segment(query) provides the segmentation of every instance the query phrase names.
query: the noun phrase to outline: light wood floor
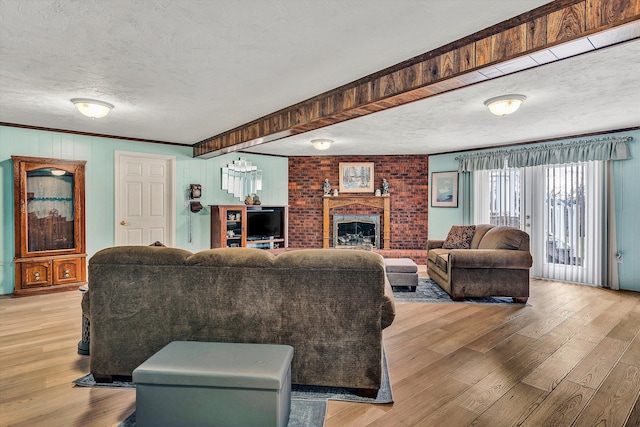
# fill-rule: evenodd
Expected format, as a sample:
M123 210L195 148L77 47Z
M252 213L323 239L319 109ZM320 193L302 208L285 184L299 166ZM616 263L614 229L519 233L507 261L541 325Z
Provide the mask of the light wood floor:
M397 303L397 316L393 325L385 331L385 345L395 403L391 406L329 402L325 426L547 426L607 426L640 425L640 336L640 294L613 291L546 281L533 281L528 305L501 306L495 305ZM135 410L135 391L123 389L95 389L75 387L70 382L88 372L88 357L77 355L76 348L81 328L80 292L74 292L0 300L0 426L115 426Z

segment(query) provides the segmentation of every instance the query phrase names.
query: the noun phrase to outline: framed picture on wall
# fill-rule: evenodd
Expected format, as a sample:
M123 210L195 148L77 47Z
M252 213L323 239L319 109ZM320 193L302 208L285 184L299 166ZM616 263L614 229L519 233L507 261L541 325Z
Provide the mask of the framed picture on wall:
M340 163L339 165L339 191L346 193L356 193L360 192L365 193L374 193L374 162L356 163Z
M448 171L446 172L433 172L431 175L431 207L449 207L458 208L458 171Z

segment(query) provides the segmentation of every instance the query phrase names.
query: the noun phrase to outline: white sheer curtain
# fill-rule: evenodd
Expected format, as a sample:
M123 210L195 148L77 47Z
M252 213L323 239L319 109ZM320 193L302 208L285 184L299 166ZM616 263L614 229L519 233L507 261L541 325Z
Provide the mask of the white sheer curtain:
M474 187L473 194L474 197L473 224L491 224L490 216L491 202L490 198L491 190L490 185L492 173L497 170L478 170L473 173L473 189Z
M520 169L513 168L482 170L474 172L474 194L479 195L474 198L474 220L476 224L484 223L488 224L512 226L518 228L524 229L523 214L523 175Z

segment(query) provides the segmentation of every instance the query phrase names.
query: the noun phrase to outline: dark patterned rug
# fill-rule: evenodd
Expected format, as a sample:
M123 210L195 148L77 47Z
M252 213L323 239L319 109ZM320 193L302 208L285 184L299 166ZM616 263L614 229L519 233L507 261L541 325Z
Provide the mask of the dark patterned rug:
M420 278L417 288L415 292L411 292L408 287L393 287L394 301L399 302L441 303L465 303L488 304L509 304L526 305L519 303L514 303L512 297L494 297L466 298L462 301L453 301L449 295L436 283L432 279Z

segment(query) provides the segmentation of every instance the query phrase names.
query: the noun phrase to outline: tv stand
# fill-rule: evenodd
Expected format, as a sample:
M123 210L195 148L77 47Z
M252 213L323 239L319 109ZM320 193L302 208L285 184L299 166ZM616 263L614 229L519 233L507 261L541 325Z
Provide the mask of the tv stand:
M211 211L211 248L240 247L252 247L262 249L280 249L288 247L288 206L250 205L210 205Z

